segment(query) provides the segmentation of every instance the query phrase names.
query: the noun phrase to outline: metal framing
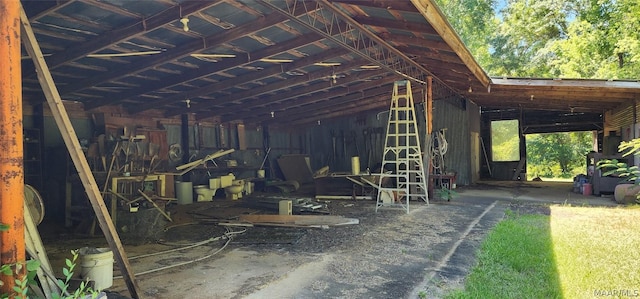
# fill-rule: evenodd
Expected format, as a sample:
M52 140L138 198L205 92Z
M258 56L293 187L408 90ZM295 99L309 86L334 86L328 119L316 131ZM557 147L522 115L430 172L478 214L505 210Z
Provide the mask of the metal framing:
M325 0L319 0L311 2L303 0L284 1L270 0L259 0L262 4L286 16L293 21L362 57L370 62L405 78L422 84L426 84L427 77L431 76L435 78L436 85L448 91L447 93L458 94L424 67L367 29L337 7ZM301 7L308 12L299 16L293 13ZM287 4L283 9L274 3Z

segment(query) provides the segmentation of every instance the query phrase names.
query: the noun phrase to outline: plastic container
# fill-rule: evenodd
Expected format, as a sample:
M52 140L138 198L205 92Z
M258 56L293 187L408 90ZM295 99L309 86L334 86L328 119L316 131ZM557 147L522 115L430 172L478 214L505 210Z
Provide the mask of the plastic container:
M80 275L82 279L88 279L95 282L94 289L101 290L111 287L113 283L113 252L108 248L97 248L83 247L78 250L79 257Z
M592 195L592 184L590 183L584 183L582 189L583 190L582 193L583 195L588 196Z
M192 204L193 202L193 187L192 182L184 182L176 181L176 191L177 203L180 205Z

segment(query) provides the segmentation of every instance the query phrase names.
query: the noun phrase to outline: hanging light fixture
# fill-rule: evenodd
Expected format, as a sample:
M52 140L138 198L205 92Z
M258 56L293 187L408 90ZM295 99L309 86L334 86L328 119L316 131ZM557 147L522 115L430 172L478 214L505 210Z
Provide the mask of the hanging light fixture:
M182 13L182 9L180 5L180 23L182 23L184 32L188 32L189 31L189 27L188 26L189 20L187 16L183 16Z
M183 25L183 29L186 33L187 32L189 31L188 23L189 21L188 17L182 17L180 20L180 21Z

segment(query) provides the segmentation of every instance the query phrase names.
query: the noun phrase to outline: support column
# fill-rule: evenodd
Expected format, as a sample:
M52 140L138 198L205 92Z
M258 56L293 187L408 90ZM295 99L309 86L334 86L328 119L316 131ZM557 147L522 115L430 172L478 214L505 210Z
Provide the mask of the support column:
M0 60L0 114L0 223L9 226L7 231L0 232L0 264L13 264L25 261L24 210L24 188L22 102L21 85L20 2L16 0L0 1ZM23 279L25 272L24 266L15 276L0 275L0 278L4 284L0 289L0 293L11 293L14 285L14 279Z
M190 142L189 141L189 115L185 113L181 115L181 134L180 143L182 150L182 156L181 160L184 165L190 162L189 160L190 156L189 147ZM181 176L181 181L186 182L190 182L191 178L190 171Z

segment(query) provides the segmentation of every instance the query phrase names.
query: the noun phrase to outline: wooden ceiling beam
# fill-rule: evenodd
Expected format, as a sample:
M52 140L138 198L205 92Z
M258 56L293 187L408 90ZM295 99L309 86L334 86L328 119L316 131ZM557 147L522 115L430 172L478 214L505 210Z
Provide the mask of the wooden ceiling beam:
M229 30L221 34L214 34L202 40L194 40L177 47L169 51L156 55L145 57L139 61L133 62L131 67L121 68L100 74L76 83L60 91L64 94L90 87L103 82L117 79L147 70L154 67L168 62L171 60L178 59L189 55L189 54L203 50L207 48L222 44L241 37L263 28L271 26L279 21L284 20L278 13L269 17L263 17L254 22L249 23Z
M227 109L219 114L220 115L233 111L233 115L221 116L223 122L242 120L246 117L247 111L252 110L260 109L267 112L284 109L286 107L291 107L319 102L329 98L341 97L349 94L358 92L385 84L399 79L399 76L390 75L382 79L344 87L343 86L335 87L333 84L319 83L291 92L282 97L278 95L265 99L260 99L256 100L251 103L239 105L238 109ZM315 94L326 90L330 91L320 94Z
M61 52L57 53L46 59L50 69L54 69L68 62L84 57L89 54L102 50L113 44L116 44L154 30L165 25L176 21L180 14L180 8L184 14L193 13L210 7L223 0L216 0L212 1L184 1L181 7L177 5L157 14L145 19L141 19L131 24L114 29L102 34L97 38L91 40L74 46ZM35 71L27 71L23 76L30 77L35 75ZM90 4L94 4L93 0Z
M381 95L368 99L367 104L357 103L350 103L339 108L335 107L317 111L303 118L299 118L287 123L290 126L302 125L314 123L320 120L321 122L324 120L333 119L341 117L352 116L374 110L388 110L390 99L390 95Z
M69 0L47 1L42 1L38 0L28 1L23 0L23 7L26 6L25 9L29 8L26 12L30 21L33 22L37 20L71 4L78 1L76 0Z
M353 0L331 0L332 3L338 3L351 5L358 6L378 8L388 10L394 10L412 12L416 12L416 8L412 4L407 1L389 0L375 0L371 1Z
M523 78L515 79L507 78L509 79L492 78L492 89L495 87L502 87L506 88L511 87L554 87L561 88L559 87L574 88L588 88L599 89L603 88L612 89L630 90L637 93L640 93L640 81L591 80L569 79L529 79Z
M182 58L192 53L232 41L252 33L272 26L288 19L278 13L273 13L269 15L243 25L232 28L222 33L214 34L201 40L195 40L184 44L169 51L133 62L132 66L115 70L98 75L70 86L62 91L62 93L68 93L90 87L106 81L118 79L122 77L141 72L159 65L166 63L171 60ZM304 9L300 9L298 14L304 13Z
M426 48L416 46L412 45L413 46L397 46L396 48L406 54L410 56L416 57L415 61L420 61L420 59L427 59L439 61L442 63L451 63L463 65L465 64L456 56L448 53L452 53L453 52L442 51Z
M317 58L321 58L325 56L323 55L306 59L302 59L293 67L278 66L270 68L268 73L262 73L264 70L234 79L219 82L183 93L179 95L163 99L161 103L168 104L174 102L178 102L186 98L195 98L214 93L221 93L226 89L231 88L270 76L282 73L315 63ZM304 83L315 77L312 73L307 75L266 85L246 91L233 93L234 101L240 101L243 99L256 96L290 86ZM198 102L197 106L199 110L210 108L225 103L222 99ZM129 108L130 113L138 113L158 106L154 102ZM180 109L173 109L165 113L167 117L174 116L179 114L193 112L191 108L184 108ZM328 56L334 57L343 52L339 51L327 51ZM331 75L332 69L315 72L326 76ZM340 66L349 69L354 66L350 65ZM340 69L336 67L333 71Z
M233 99L229 100L225 97L198 106L199 110L211 108L220 105L231 105L235 103L245 105L244 100L258 97L261 95L275 92L282 89L289 88L302 84L321 79L336 73L344 72L361 65L365 61L357 61L351 63L332 68L325 69L304 75L281 81L242 92L233 94ZM226 108L215 110L218 115L234 111L238 105L233 105ZM287 93L282 93L277 95L281 97L281 98L287 96ZM173 111L166 116L171 116L178 111ZM248 104L250 105L262 99L257 99Z
M264 58L295 48L310 44L321 38L314 34L307 34L307 35L294 38L292 41L268 47L245 56L224 59L219 62L198 68L184 74L164 78L162 84L149 84L139 89L127 91L122 94L119 100L107 99L87 104L88 109L106 105L116 104L140 95L146 94L162 88L167 88L190 81L207 77L214 73L224 71L251 63L262 58ZM219 84L207 87L208 90L216 91L264 78L282 72L282 67L273 67L265 70L242 76L236 79L226 80ZM334 52L326 51L320 55L309 58L305 58L295 65L305 66L314 63L313 59L325 58L338 56L347 53L343 51ZM133 113L137 113L149 109L156 108L165 104L173 102L175 99L171 97L158 101L151 102L137 107ZM199 92L193 91L182 95L188 98L192 98L203 94L206 90L202 88Z
M359 91L343 96L322 99L313 101L309 101L309 104L292 108L286 107L283 109L277 109L280 107L272 107L264 110L275 111L277 117L272 121L281 121L285 120L293 121L306 118L310 116L315 116L317 112L326 109L339 107L340 110L345 105L355 102L362 104L366 104L370 98L379 96L386 94L390 99L390 86L382 86L381 82L377 82L378 84L376 87ZM246 117L242 120L252 123L272 122L270 117ZM394 81L393 79L388 82Z
M608 92L605 90L587 91L559 90L546 90L542 88L535 89L516 90L502 91L497 91L492 88L490 93L484 93L480 92L470 96L477 98L497 97L504 98L517 97L527 99L531 99L532 94L534 99L549 98L554 98L562 100L581 100L587 102L593 101L598 102L620 102L634 98L632 93Z
M366 16L353 16L352 18L360 24L365 25L384 28L388 28L413 32L430 35L436 38L440 38L436 30L427 23L419 23L396 20L377 18L370 17Z
M587 103L580 101L569 101L547 100L535 100L537 101L520 100L512 98L507 99L503 98L495 98L487 100L480 101L472 100L477 104L483 107L490 108L512 108L546 110L571 111L572 107L574 110L578 108L582 111L597 112L601 112L607 109L611 109L619 104L612 102L595 102Z
M95 0L79 0L79 1L87 4L88 5L93 6L112 13L124 16L131 18L138 19L142 17L138 14L133 13L129 11L113 5Z
M440 40L430 40L428 39L405 35L393 34L384 33L379 35L379 36L386 41L408 46L417 46L436 50L443 51L447 51L451 52L453 50L446 43Z

